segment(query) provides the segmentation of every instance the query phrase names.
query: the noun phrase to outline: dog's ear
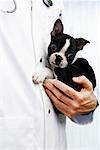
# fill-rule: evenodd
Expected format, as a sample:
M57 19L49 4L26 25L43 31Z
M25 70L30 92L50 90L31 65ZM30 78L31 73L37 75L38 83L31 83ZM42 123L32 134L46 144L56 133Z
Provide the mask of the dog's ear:
M77 51L78 50L82 50L84 46L88 43L90 43L90 42L82 38L77 38L76 40L75 38L76 44Z
M55 36L63 34L63 25L61 20L59 19L58 18L54 24L53 31L51 32L51 36Z

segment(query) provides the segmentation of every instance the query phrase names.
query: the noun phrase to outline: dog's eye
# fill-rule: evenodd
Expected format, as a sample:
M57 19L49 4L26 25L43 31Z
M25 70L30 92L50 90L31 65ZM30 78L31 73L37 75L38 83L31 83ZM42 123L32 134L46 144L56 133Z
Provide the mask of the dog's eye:
M56 45L52 44L51 47L51 49L54 53L57 49Z
M69 55L66 57L71 58L73 57L73 54L67 54Z
M74 57L75 56L71 53L67 55L67 60L69 64L73 61Z

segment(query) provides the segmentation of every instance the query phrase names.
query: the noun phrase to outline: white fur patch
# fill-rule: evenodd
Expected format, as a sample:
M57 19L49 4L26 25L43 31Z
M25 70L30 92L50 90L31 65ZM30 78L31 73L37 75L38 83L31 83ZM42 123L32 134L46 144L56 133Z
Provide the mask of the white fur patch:
M65 54L66 51L70 45L70 39L66 39L66 43L65 44L61 50L60 52L64 54Z
M74 59L71 64L73 64L78 58L82 58L82 54L81 56L80 52L77 52Z
M52 70L46 67L45 67L43 68L42 68L38 70L34 73L32 77L32 81L36 84L43 83L43 82L46 78L51 79L53 79L53 74Z

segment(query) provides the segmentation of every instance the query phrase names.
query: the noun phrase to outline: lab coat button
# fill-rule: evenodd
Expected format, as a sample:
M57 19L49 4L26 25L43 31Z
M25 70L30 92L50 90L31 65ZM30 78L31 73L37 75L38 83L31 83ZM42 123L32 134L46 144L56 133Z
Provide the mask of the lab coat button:
M40 60L41 64L42 62L42 57Z
M50 108L48 111L49 115L51 111L50 112Z

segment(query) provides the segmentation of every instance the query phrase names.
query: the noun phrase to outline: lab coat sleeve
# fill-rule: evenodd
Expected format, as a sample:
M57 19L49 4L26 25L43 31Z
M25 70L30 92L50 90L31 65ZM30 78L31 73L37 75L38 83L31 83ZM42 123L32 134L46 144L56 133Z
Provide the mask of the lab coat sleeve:
M92 122L93 120L93 115L95 110L94 110L90 112L85 114L75 116L75 117L70 118L72 121L78 124L87 124ZM98 101L97 104L97 108L99 104L99 103Z
M82 115L78 115L70 119L73 121L78 124L84 124L91 123L93 120L93 112L88 113L90 114Z
M92 122L93 120L93 118L95 110L94 110L90 112L85 114L75 116L75 117L70 118L72 121L78 124L87 124ZM100 99L98 93L97 95L98 88L97 90L97 86L94 91L94 93L98 100L97 101L97 106L95 107L98 107L100 103Z

